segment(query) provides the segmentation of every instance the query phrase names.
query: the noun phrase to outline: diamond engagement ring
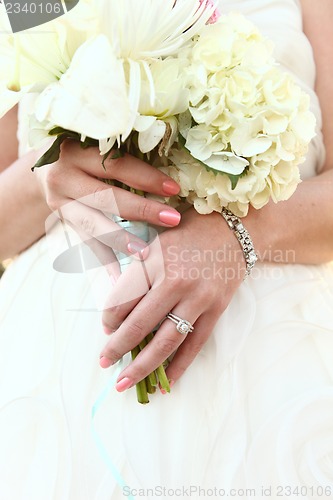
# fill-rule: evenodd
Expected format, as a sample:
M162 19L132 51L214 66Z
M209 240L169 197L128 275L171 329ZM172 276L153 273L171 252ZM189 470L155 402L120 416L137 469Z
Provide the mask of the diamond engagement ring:
M190 322L183 319L170 312L166 316L167 319L169 319L176 324L176 328L178 332L184 335L185 335L194 330L194 328Z

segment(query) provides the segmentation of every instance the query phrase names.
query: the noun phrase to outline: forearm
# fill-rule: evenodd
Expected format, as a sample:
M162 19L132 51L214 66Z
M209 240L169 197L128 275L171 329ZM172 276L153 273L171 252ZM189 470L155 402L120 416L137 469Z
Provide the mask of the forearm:
M324 166L324 170L331 169L333 162L333 119L332 121L333 108L332 91L333 87L331 71L333 60L332 44L333 42L332 19L333 13L333 4L332 0L320 0L320 2L316 2L312 0L301 0L303 15L303 29L310 42L313 49L316 65L316 82L315 89L319 99L322 111L322 129L326 152L326 161Z
M333 260L333 170L331 169L316 177L303 181L298 187L295 194L287 201L275 204L271 202L260 210L251 209L248 215L243 221L252 236L261 261L279 262L313 264L319 264Z
M0 153L0 173L4 170L17 159L18 155L17 127L17 107L15 107L6 114L0 121L0 140L1 144Z
M11 257L19 253L28 247L42 236L45 231L44 224L46 218L50 212L38 186L36 176L32 173L31 168L36 158L36 153L31 153L18 160L0 174L0 196L2 208L0 212L0 229L1 233L0 246L0 260Z

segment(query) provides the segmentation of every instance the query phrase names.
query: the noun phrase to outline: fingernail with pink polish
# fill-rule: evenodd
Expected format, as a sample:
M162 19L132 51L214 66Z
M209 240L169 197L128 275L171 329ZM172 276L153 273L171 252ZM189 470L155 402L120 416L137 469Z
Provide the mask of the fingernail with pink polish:
M175 381L171 379L170 378L169 383L170 388L172 388L175 383Z
M100 366L103 368L107 368L111 366L112 364L111 360L103 356L100 359Z
M127 377L126 377L117 382L117 383L115 387L118 392L122 392L129 388L133 385L132 380Z
M110 328L104 325L103 324L103 329L105 334L110 335L112 332Z
M180 223L181 216L178 212L169 210L164 210L159 213L159 218L162 223L173 226L174 226Z
M177 195L180 190L180 188L176 182L170 179L163 182L163 190L166 194L171 195Z
M145 259L148 255L149 251L149 247L148 246L136 241L133 241L128 243L127 248L129 252L133 255L139 255L141 259Z

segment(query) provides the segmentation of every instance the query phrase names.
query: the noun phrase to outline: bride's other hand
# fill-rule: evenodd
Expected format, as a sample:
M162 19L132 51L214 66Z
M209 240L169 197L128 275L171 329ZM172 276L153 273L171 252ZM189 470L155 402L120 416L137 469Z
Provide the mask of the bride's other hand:
M38 186L36 179L30 168L36 160L36 152L30 152L18 158L17 124L17 108L15 107L0 119L0 196L1 203L0 220L1 237L0 242L0 260L11 258L26 249L41 237L45 232L45 220L50 211Z
M145 263L134 262L119 278L109 298L103 317L105 330L111 332L116 330L101 353L100 366L106 368L117 361L126 353L139 344L160 322L170 311L181 318L190 322L194 327L194 331L184 335L178 332L175 323L168 319L164 320L153 339L129 366L124 369L118 379L117 389L121 391L135 384L155 369L177 350L167 372L169 378L176 381L191 363L209 337L216 322L229 303L245 274L245 261L237 240L220 214L200 215L192 208L183 214L182 220L178 227L168 230L161 234L154 250L154 242ZM149 279L144 290L142 286L142 266Z
M179 223L181 216L176 210L160 202L146 198L116 186L107 184L101 179L106 179L125 184L134 189L165 197L177 194L179 190L178 184L169 177L146 163L130 155L115 159L108 159L105 163L105 171L102 166L102 159L97 148L90 148L83 150L76 141L65 141L62 146L60 158L57 162L34 170L36 174L48 205L54 213L58 213L60 217L68 222L81 233L85 234L85 239L95 238L115 249L128 254L136 254L145 248L146 244L136 237L131 235L124 231L119 231L119 226L110 219L111 214L133 221L143 221L164 227L174 227Z

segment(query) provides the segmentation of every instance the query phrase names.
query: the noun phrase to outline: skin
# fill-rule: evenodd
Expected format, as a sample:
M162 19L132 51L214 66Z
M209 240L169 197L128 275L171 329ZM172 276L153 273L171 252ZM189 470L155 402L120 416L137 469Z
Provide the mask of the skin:
M60 210L63 216L88 237L95 236L112 229L110 219L104 219L98 209L103 209L115 200L120 215L133 220L144 220L167 228L149 249L149 254L140 253L140 245L134 252L144 259L149 282L142 279L143 264L138 258L119 278L107 299L103 322L107 333L113 332L101 354L100 365L106 368L139 343L161 320L169 311L191 322L196 330L185 337L177 332L174 323L168 320L163 322L154 339L135 360L122 371L118 378L117 390L122 391L132 386L178 349L168 369L168 376L174 382L184 373L209 336L217 320L226 308L243 279L245 264L236 239L220 215L216 213L203 216L190 209L172 224L160 223L159 213L166 208L157 202L140 198L133 194L109 189L97 177L118 178L121 169L122 180L134 187L157 194L167 194L163 185L167 178L149 166L130 157L108 162L106 175L101 170L98 152L92 149L83 152L73 143L65 143L60 160L34 174L29 171L34 159L28 155L13 163L17 153L16 140L8 138L6 155L0 158L3 171L0 175L0 194L7 212L0 214L1 231L0 258L7 257L23 250L43 235L43 223L50 210ZM304 29L313 47L318 71L316 89L323 109L323 129L327 154L323 171L318 177L304 181L290 200L276 204L270 203L259 211L251 210L243 222L251 235L261 259L273 261L282 255L285 262L315 264L327 262L333 259L333 149L332 98L333 86L328 69L333 65L333 53L328 50L333 45L333 34L330 23L333 13L333 3L329 0L321 0L320 6L311 0L303 0ZM15 112L6 116L0 123L0 133L15 129ZM196 262L191 256L211 250L216 259ZM88 195L88 202L74 202L74 210L66 210L66 203ZM117 242L118 247L128 252L128 239ZM133 283L140 283L140 287L129 297L127 291L133 287ZM225 251L229 258L217 259L218 252ZM102 252L106 242L100 241ZM66 167L66 180L62 173ZM169 251L177 246L177 252Z

